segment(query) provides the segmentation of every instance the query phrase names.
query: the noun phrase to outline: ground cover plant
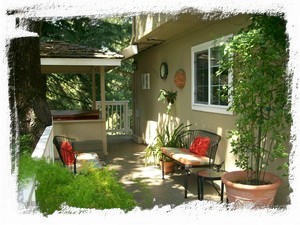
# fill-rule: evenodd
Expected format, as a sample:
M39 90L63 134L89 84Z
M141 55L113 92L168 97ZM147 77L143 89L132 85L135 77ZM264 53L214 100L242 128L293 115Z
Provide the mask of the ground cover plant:
M116 172L107 168L97 169L87 164L77 175L75 175L59 163L49 163L45 160L39 160L31 158L30 154L25 151L23 152L19 160L19 170L18 175L19 187L21 187L34 177L37 183L36 198L37 206L41 213L46 216L52 214L56 211L60 211L63 205L80 208L99 209L106 209L119 208L125 211L129 211L135 207L136 203L132 195L126 191L122 184L117 179ZM21 143L21 151L28 148Z

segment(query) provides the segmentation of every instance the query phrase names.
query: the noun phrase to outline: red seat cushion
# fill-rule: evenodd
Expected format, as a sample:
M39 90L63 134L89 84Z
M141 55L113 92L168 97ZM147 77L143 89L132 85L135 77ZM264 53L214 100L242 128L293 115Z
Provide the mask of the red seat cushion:
M65 142L62 142L60 149L61 154L65 164L68 165L72 165L74 163L75 157L75 152L73 150L72 145L67 141L63 141Z
M190 152L191 152L200 156L206 156L208 148L209 148L210 142L210 138L206 137L203 137L199 136L195 138L195 139L192 143L190 147Z

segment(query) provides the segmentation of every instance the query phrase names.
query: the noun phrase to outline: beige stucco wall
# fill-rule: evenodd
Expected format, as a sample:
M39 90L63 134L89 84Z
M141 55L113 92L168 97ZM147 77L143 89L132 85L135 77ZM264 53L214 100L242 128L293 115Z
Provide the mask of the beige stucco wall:
M172 16L167 14L163 14L159 13L160 14L145 14L139 15L135 17L136 22L135 25L133 32L135 41L139 40L139 39L148 34L153 30L165 23L170 19L173 18Z
M158 120L158 116L166 112L166 104L156 101L161 88L168 90L178 91L177 99L172 109L172 115L177 117L185 124L190 123L194 125L190 129L203 129L217 133L222 136L217 155L217 162L225 161L225 169L229 171L237 169L234 163L235 157L230 153L231 149L229 141L227 138L227 131L234 128L235 116L229 115L196 111L191 109L191 69L192 65L191 60L191 47L198 45L205 42L210 41L223 36L236 33L241 28L247 25L247 16L237 16L237 17L226 19L210 25L210 26L192 32L178 38L175 37L171 40L138 54L135 58L138 68L135 74L135 112L137 112L137 116L135 119L135 133L141 137L145 138L149 132L146 128L150 121L152 125ZM185 70L186 76L186 83L184 89L178 89L174 83L174 78L175 72L179 69ZM286 196L288 192L287 179L284 179L285 183L279 190L280 194L276 202L279 204L284 204L288 201L282 196ZM162 80L159 75L160 65L163 62L167 62L169 71L168 76L166 80ZM146 73L150 73L150 89L146 90L142 90L141 76Z

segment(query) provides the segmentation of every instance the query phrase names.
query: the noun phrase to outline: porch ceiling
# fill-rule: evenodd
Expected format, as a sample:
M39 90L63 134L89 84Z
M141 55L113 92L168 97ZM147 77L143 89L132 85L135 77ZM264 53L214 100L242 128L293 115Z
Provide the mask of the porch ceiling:
M56 41L57 42L51 41L53 42L41 42L40 45L41 73L49 73L53 72L60 73L92 73L93 69L99 67L105 67L105 70L109 70L117 66L121 66L121 60L125 57L122 55L117 53L89 47L80 45L72 44L66 42Z
M209 26L217 22L219 20L211 20L207 18L202 14L191 14L187 13L183 14L175 15L173 17L163 24L142 37L133 43L138 45L139 53L147 49L163 43L163 42L171 40L195 31Z
M245 15L251 16L248 14L238 14L234 15L230 14L222 14L222 12L208 13L183 13L175 15L167 15L167 18L163 24L162 22L159 26L155 26L155 19L151 18L142 24L136 24L136 26L142 27L145 31L147 26L154 28L150 32L146 33L140 34L140 37L136 36L132 44L138 45L138 51L139 53L157 45L161 44L167 41L171 41L181 37L192 33L198 30L202 30L215 24L222 20L230 18L237 17L237 20L240 20L240 23L248 23L249 21L245 20Z

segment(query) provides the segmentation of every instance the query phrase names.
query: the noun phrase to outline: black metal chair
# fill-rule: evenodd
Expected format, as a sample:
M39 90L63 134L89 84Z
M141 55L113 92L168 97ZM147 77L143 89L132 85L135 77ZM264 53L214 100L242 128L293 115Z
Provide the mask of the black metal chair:
M74 174L76 174L78 169L82 168L82 164L87 164L91 165L95 168L102 168L106 166L106 163L102 160L100 160L97 154L98 153L93 152L83 153L76 152L74 148L75 139L73 138L68 137L64 136L54 136L53 140L53 144L54 144L58 152L60 158L63 164L63 166L73 169ZM67 144L68 145L64 145L62 144Z
M190 130L183 136L182 140L183 138L184 147L188 149L194 140L199 136L203 137L207 137L210 139L210 143L209 148L207 152L207 157L211 159L209 162L209 167L211 167L215 162L215 158L220 140L221 140L221 136L212 132L204 130Z
M77 154L74 149L74 147L75 139L63 136L54 136L53 140L53 144L54 144L56 148L62 163L63 163L63 166L71 168L69 167L73 166L74 175L75 174L77 173L76 168L76 160ZM70 144L72 148L72 151L74 155L74 158L72 164L71 166L66 160L66 157L64 157L64 149L61 148L64 142L66 142Z
M192 165L194 164L186 164L179 160L172 158L174 162L184 169L186 174L184 181L185 193L185 198L187 198L188 182L188 178L191 173L191 169L194 168L216 168L219 170L223 163L219 164L215 164L215 159L219 143L222 137L214 133L204 130L189 130L182 138L182 140L184 144L184 148L189 149L191 144L198 136L210 138L210 142L209 147L207 151L206 156L208 159L208 163L203 164ZM164 180L164 172L162 169L162 177ZM164 156L169 157L168 155L163 152L162 153ZM164 163L164 161L161 162Z

